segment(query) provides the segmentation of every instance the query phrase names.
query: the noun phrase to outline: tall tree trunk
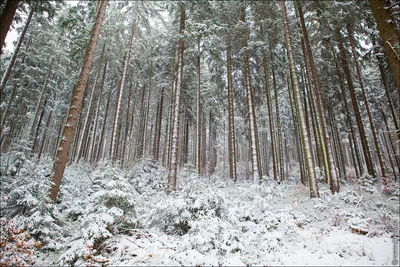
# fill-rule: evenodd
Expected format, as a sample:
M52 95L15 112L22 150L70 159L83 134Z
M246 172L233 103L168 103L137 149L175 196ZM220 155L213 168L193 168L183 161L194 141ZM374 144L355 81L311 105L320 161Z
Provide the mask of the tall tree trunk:
M316 177L311 153L311 149L309 141L309 137L307 133L307 129L305 127L305 122L306 120L301 102L301 98L297 79L296 74L295 64L293 55L292 48L291 40L288 25L288 20L286 10L285 1L281 0L280 3L282 11L284 26L284 34L287 51L292 83L292 87L294 98L297 103L297 106L299 117L300 130L303 143L304 150L306 155L306 165L309 173L308 177L310 190L310 198L319 197L318 186Z
M47 91L48 82L49 82L51 74L52 74L52 69L54 61L54 57L52 57L51 61L50 59L50 64L48 72L46 76L44 84L38 100L37 103L34 114L34 116L30 129L31 136L33 132L36 124L37 124L37 120L39 115L39 110Z
M361 70L359 64L357 56L355 49L355 46L354 33L352 25L348 23L346 26L349 37L350 44L355 64L359 83L361 89L362 97L363 95L363 100L369 121L371 131L375 147L383 178L382 177L384 185L388 182L386 181L387 177L385 167L382 157L380 145L379 145L377 136L375 128L375 124L373 120L369 106L368 100L366 94L363 81L361 74Z
M87 142L87 140L85 140L89 135L88 130L89 124L89 120L92 116L93 103L95 102L94 97L95 97L95 93L98 82L99 77L101 73L101 69L102 63L104 57L105 49L105 42L102 49L101 55L96 72L94 81L89 99L89 103L86 114L81 134L77 145L78 147L77 156L74 161L78 161L82 155L83 151L83 147Z
M173 126L173 130L171 138L171 160L169 165L168 184L167 191L176 191L177 173L178 145L179 145L179 133L180 113L181 95L183 87L183 64L184 44L183 35L185 28L185 11L184 4L181 4L180 9L180 28L179 32L180 36L178 48L178 58L177 79L177 83L175 97L174 113Z
M248 107L249 129L250 139L249 137L250 143L250 148L251 158L253 183L257 184L261 183L261 170L259 164L259 155L257 135L257 129L255 111L253 96L253 91L251 87L249 63L249 56L247 51L245 51L243 56L244 74L245 83ZM247 49L247 45L248 33L244 33L242 39L242 47ZM245 7L241 7L241 21L245 23Z
M6 37L12 22L17 9L20 1L18 0L7 0L7 2L3 11L0 15L0 22L1 20L0 28L0 54L1 56L2 52Z
M51 176L53 183L51 188L50 197L54 202L56 201L67 161L71 143L79 115L82 106L86 85L92 65L92 62L96 48L97 43L105 13L108 0L103 0L97 14L95 23L92 31L90 40L87 48L83 66L79 78L77 85L74 92L68 115L66 124L63 128L62 138L59 144L55 161L52 170Z
M274 139L275 131L275 127L273 127L274 119L272 109L272 105L270 93L269 78L268 68L268 64L266 54L264 49L262 52L263 66L264 80L265 88L267 103L268 114L269 128L271 147L271 151L273 167L273 174L274 180L276 179L277 171L275 152L275 137ZM261 34L263 34L263 29L261 24L260 26ZM267 174L269 177L269 171L267 168Z
M95 116L94 117L94 124L92 138L91 148L89 152L88 158L90 161L90 163L93 163L95 159L94 156L96 155L95 152L97 136L98 128L99 124L100 106L102 98L104 88L106 71L108 62L107 58L106 58L103 70L101 87L99 96L97 100Z
M311 48L307 30L305 24L301 3L297 0L296 2L299 14L304 41L307 55L305 64L310 66L311 74L311 79L313 87L311 91L315 97L315 100L317 108L317 128L322 136L321 143L322 152L324 163L325 168L329 170L329 183L331 192L335 193L339 191L339 182L335 172L335 167L332 156L333 155L329 140L326 123L325 122L324 110L322 101L321 96L321 89L318 83L318 79L316 70L314 62L313 54Z
M0 132L2 136L6 134L4 133L3 132L3 128L4 126L9 113L12 101L14 98L16 94L17 88L17 82L14 82L14 84L11 92L10 97L8 101L5 109L2 115L2 117L0 123Z
M3 95L4 89L10 76L11 72L20 49L26 33L31 21L34 11L33 7L31 7L31 9L29 13L22 32L21 33L17 42L17 45L15 46L13 54L5 72L3 73L0 84L0 97ZM8 2L17 2L17 6L19 1L13 0L8 0ZM3 25L3 19L1 16L0 21L2 21L1 25L2 23ZM3 44L0 44L0 49L2 48ZM2 31L2 26L0 26L0 30Z
M95 158L98 162L100 160L100 156L102 151L102 149L104 142L104 138L106 125L108 116L110 103L111 97L111 90L109 90L109 91L106 104L105 113L104 115L102 127L99 140L99 144L97 149L96 151Z
M381 36L385 52L389 62L390 67L394 76L395 82L397 86L397 91L400 98L400 61L399 56L400 42L400 38L398 33L396 29L396 25L392 18L389 10L385 6L386 0L370 0L370 6L372 10L373 15L375 18L380 35Z
M206 113L203 113L202 116L201 125L202 123L201 130L201 154L200 152L201 160L201 174L206 174L207 172L207 135L206 124L207 126L206 117Z
M197 148L196 156L197 162L196 164L197 170L198 175L200 176L201 172L201 105L200 107L201 101L201 80L200 73L201 75L200 56L200 37L198 40L197 62L197 98L196 105L197 109L196 113L197 119L197 132L196 136Z
M227 63L227 74L228 96L228 145L230 178L237 182L237 173L236 166L237 158L236 154L235 135L234 112L234 103L233 99L234 99L233 93L232 82L232 66L231 51L231 47L229 44L226 51Z
M123 73L121 83L119 90L119 96L118 98L116 112L115 121L112 133L112 143L110 153L110 158L113 163L115 163L116 158L120 132L119 131L121 118L122 114L121 115L122 107L122 100L124 96L124 92L126 79L127 69L128 71L129 62L131 54L132 41L133 41L135 25L135 20L133 20L132 23L129 41L125 52L125 57Z
M355 94L355 90L350 70L346 52L344 47L344 43L343 38L340 32L339 27L336 31L336 35L338 43L341 61L348 87L353 107L360 136L362 148L363 150L368 172L371 176L375 177L376 175L375 169L372 161L370 149L368 144L364 126L362 121L357 99Z
M164 94L164 88L163 86L161 94L161 98L158 107L158 115L155 132L154 146L153 155L154 161L157 162L159 158L160 148L161 133L162 121L163 116L162 115L163 108Z

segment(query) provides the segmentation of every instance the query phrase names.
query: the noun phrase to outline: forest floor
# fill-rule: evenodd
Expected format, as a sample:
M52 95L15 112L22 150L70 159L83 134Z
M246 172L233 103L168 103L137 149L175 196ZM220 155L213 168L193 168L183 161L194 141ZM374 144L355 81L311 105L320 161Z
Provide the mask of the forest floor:
M399 188L386 188L366 178L356 183L349 182L342 184L339 194L332 195L325 184L320 183L320 199L310 199L308 189L298 183L297 172L293 172L288 179L279 185L269 179L261 185L253 185L250 180L234 182L223 176L197 177L193 169L188 167L181 170L178 177L178 190L168 195L165 190L166 169L149 163L137 165L127 173L104 164L94 169L84 164L75 164L67 168L60 195L61 203L53 205L48 217L44 212L35 212L25 216L28 229L42 236L43 247L34 251L35 266L72 265L165 266L206 266L321 265L355 265L359 266L382 265L393 265L395 240L399 241L398 225L399 211Z

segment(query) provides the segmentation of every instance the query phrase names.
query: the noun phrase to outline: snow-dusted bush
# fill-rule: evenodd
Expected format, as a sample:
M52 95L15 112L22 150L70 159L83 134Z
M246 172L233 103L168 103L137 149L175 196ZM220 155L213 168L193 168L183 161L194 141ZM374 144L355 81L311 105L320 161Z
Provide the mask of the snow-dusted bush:
M81 172L72 172L67 180L70 184L63 189L68 208L63 211L69 218L79 224L81 238L78 239L69 244L69 248L60 258L59 262L63 265L65 264L100 263L104 261L101 255L102 244L109 238L116 234L131 228L136 228L139 223L136 218L135 205L137 194L135 188L128 182L122 171L105 162L92 172L83 173ZM87 198L83 192L76 192L76 186L72 185L78 175L88 178L83 182L78 182L79 186L85 189ZM70 197L76 194L75 200ZM78 166L74 166L74 170L79 169Z
M51 186L51 182L48 175L51 167L51 162L47 159L39 165L28 158L24 158L24 163L17 176L6 172L1 178L1 187L2 199L1 203L2 217L10 219L15 218L22 224L22 228L26 230L43 244L44 248L53 249L58 249L62 246L54 240L62 240L60 229L58 225L57 218L54 213L54 206L51 202L48 196ZM13 157L12 152L7 156Z
M166 180L165 176L166 170L163 166L156 165L150 161L144 161L146 162L141 162L133 166L129 171L127 175L129 181L134 187L137 192L141 194L144 193L152 193L161 191L166 189Z

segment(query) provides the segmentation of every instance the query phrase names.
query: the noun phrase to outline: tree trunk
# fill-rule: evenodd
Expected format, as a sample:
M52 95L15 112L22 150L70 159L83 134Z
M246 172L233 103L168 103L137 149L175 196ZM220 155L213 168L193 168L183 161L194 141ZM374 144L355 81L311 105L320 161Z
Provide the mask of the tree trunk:
M7 0L7 2L3 11L0 16L0 22L1 20L0 29L0 54L1 56L2 52L6 37L12 22L17 9L20 1L18 0Z
M355 49L355 45L354 34L352 25L348 24L346 26L348 32L350 44L355 64L359 83L361 89L362 97L363 95L363 100L367 113L374 143L380 166L382 175L383 184L387 183L386 178L387 180L385 166L382 158L381 149L379 145L377 136L375 128L375 124L372 117L364 86L363 80L361 75L361 71Z
M201 101L201 87L200 66L200 37L198 40L197 62L197 99L196 103L197 111L196 113L197 117L197 132L196 137L197 147L197 151L196 156L197 162L196 166L198 175L200 176L201 172L201 109L200 105Z
M9 78L16 59L23 41L26 33L31 21L34 11L33 7L31 7L31 9L29 13L22 32L21 33L18 40L11 59L9 63L5 72L3 73L2 78L0 84L0 97L2 96L6 85ZM9 1L10 2L17 2L17 6L19 1L13 0L8 0L7 5ZM3 44L0 44L0 49L2 48ZM2 30L2 25L0 28L1 32ZM1 17L0 21L3 21Z
M158 111L158 115L155 132L154 146L153 155L154 161L157 162L159 158L160 143L161 137L162 117L163 106L164 96L164 86L162 89L160 103L159 101Z
M129 62L131 54L132 41L133 41L135 25L135 19L132 23L129 41L125 52L125 57L123 73L118 95L119 95L117 103L115 121L112 133L112 143L110 153L110 158L113 163L115 163L116 158L120 132L119 132L121 116L122 116L121 112L122 108L122 100L124 96L124 92L126 79L127 69L128 71Z
M179 32L180 36L178 48L178 61L177 84L176 88L174 109L173 130L171 138L171 160L169 165L168 184L167 191L176 191L177 173L178 146L179 144L179 134L180 112L181 96L183 85L183 64L184 44L183 35L185 28L185 11L184 4L181 4L180 9L180 28Z
M101 27L103 21L108 0L103 0L97 14L95 23L92 31L90 40L87 48L83 66L79 78L77 85L74 92L68 115L66 124L63 128L62 140L61 139L52 171L51 176L53 183L51 188L50 197L54 202L56 201L67 161L71 143L75 130L76 125L82 105L87 81L92 66L92 62L94 55L100 31Z
M226 51L227 63L227 75L228 97L228 145L230 178L235 182L237 181L237 175L236 164L237 158L236 154L235 135L234 112L234 103L233 99L234 99L233 93L232 82L232 69L231 48L229 44Z
M315 95L315 100L317 108L317 128L322 135L321 144L322 152L324 163L325 168L329 170L329 183L331 192L335 193L339 191L339 182L337 177L335 173L335 167L332 156L333 155L326 126L324 113L323 102L322 104L320 85L319 87L318 81L313 55L310 44L307 30L305 24L304 17L301 5L298 0L294 3L296 3L298 8L304 41L307 54L307 59L305 63L310 66L311 74L312 87L313 95Z
M287 18L285 2L281 0L280 3L282 11L284 26L284 34L287 51L292 83L292 87L294 98L296 102L299 116L300 131L303 143L303 145L306 157L306 165L309 173L308 177L310 190L310 198L319 197L318 187L317 180L315 174L314 166L311 153L311 149L309 141L309 137L307 133L307 129L305 127L305 122L306 120L301 102L301 98L297 79L296 74L295 64L293 55L292 48L291 40L288 25L288 18Z
M101 67L104 56L105 50L105 42L102 49L102 50L100 59L98 65L93 85L89 99L89 103L86 114L85 119L83 123L83 128L79 139L78 146L77 156L74 161L80 161L78 160L82 157L83 151L83 147L87 142L86 138L87 139L89 135L88 130L89 124L89 120L92 116L93 103L95 102L94 98L97 85L99 77L101 73Z
M264 80L266 96L268 113L269 119L268 117L269 125L270 139L271 147L271 151L273 167L273 174L274 180L276 179L277 171L275 152L275 139L274 137L275 133L275 129L273 126L274 120L272 110L272 105L270 93L269 79L268 66L267 58L264 49L262 52L263 66ZM261 24L260 26L261 34L263 34L263 29ZM267 168L267 176L269 176L269 171Z
M100 106L102 98L104 88L106 71L107 69L108 60L106 58L103 70L101 87L99 96L97 100L95 116L94 120L94 124L92 138L91 148L89 152L88 158L90 161L90 163L93 163L95 159L95 151L97 136L98 129L99 123Z
M259 155L257 135L257 129L255 111L253 96L253 91L251 87L249 63L249 56L247 51L245 51L243 56L244 74L245 83L248 107L248 111L250 138L250 145L252 170L253 183L257 184L261 183L261 172L259 164ZM247 49L247 45L248 33L244 33L242 38L242 47ZM241 7L241 21L245 23L245 7Z
M375 177L376 175L375 168L374 168L368 143L367 139L358 104L358 101L355 94L355 90L347 57L345 49L343 44L344 44L343 38L340 32L339 27L336 31L336 35L338 43L342 65L347 83L353 107L360 136L362 148L363 150L368 172L371 176Z
M370 6L372 10L373 15L375 18L380 35L381 36L385 52L389 62L390 67L394 76L395 82L397 86L397 91L400 98L400 61L399 57L400 41L399 35L396 29L396 25L391 16L389 10L385 6L385 0L370 0Z

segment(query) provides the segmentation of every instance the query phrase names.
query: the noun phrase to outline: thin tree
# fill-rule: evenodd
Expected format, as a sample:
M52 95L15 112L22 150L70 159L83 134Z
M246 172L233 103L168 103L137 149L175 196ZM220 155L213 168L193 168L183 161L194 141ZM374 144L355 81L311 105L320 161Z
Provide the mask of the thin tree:
M171 158L169 166L168 183L167 191L176 191L177 173L177 161L178 157L179 135L180 111L181 98L181 94L183 86L183 64L184 44L183 35L185 28L185 19L186 15L185 12L185 8L183 4L181 4L180 9L180 27L179 34L180 36L178 46L178 56L177 79L177 83L175 93L174 114L171 141L171 148L170 146L171 154Z
M236 153L235 129L234 118L234 109L232 81L232 66L231 51L231 47L232 46L228 45L226 50L227 66L227 75L228 97L228 144L229 162L230 178L236 182L237 178L236 163L237 158Z
M305 123L306 120L302 104L301 98L296 72L295 64L293 55L287 15L286 8L284 0L280 0L280 4L282 12L284 25L284 34L287 53L291 79L292 83L293 96L296 103L296 107L297 111L300 131L305 157L306 167L308 171L308 178L311 198L319 197L318 186L314 168L314 164L312 159L311 150L309 139Z
M243 58L244 72L244 76L248 109L249 128L250 142L250 148L252 168L251 172L252 172L253 181L256 185L261 182L261 170L259 164L260 163L259 158L258 142L257 133L257 129L255 111L254 102L253 91L251 87L249 63L249 54L247 50L248 49L247 45L248 33L244 32L242 39L242 48L244 49ZM241 9L241 21L245 24L245 8L244 5Z
M116 109L116 114L112 132L112 136L110 154L110 158L112 162L115 162L117 154L117 150L119 139L120 127L122 104L122 100L124 96L124 91L128 67L131 54L131 49L134 35L135 23L133 19L131 29L130 36L127 47L126 46L124 65L122 78L118 94L118 99Z
M349 65L348 58L344 45L343 35L340 32L340 27L336 31L336 36L338 44L342 66L344 72L352 103L356 120L357 125L360 136L362 148L363 151L368 173L375 178L376 174L375 169L372 161L371 154L364 127L362 120L357 98L356 97L354 85Z
M67 118L62 133L62 137L59 143L55 160L52 170L51 177L53 183L51 188L50 197L54 202L57 200L59 190L64 172L67 162L72 139L74 135L77 122L82 106L86 85L92 65L93 58L95 53L96 47L105 13L108 0L102 0L99 8L86 52L85 58L76 87L74 91Z

